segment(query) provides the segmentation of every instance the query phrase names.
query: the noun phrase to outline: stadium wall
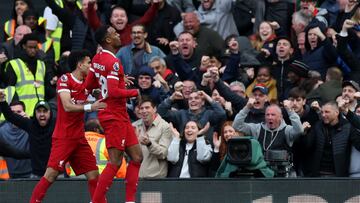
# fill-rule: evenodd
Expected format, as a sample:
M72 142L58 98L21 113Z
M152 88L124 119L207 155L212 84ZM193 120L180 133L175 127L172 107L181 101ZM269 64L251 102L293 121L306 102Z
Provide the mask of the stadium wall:
M297 203L301 202L322 203L360 203L360 179L340 179L336 178L328 179L283 179L169 179L141 180L139 183L138 202L147 203L251 203ZM77 179L60 179L50 188L44 201L42 202L57 203L73 203L90 202L86 181ZM33 188L38 180L12 180L0 182L0 203L17 203L28 202ZM123 180L116 180L107 195L109 203L116 202L124 202L124 184Z

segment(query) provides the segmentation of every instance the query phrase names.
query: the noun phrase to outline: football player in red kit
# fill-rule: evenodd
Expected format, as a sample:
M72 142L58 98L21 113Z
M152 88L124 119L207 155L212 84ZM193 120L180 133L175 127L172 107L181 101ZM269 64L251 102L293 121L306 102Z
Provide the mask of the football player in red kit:
M126 89L125 78L123 68L120 62L114 55L120 47L121 43L119 35L113 27L107 26L102 26L96 31L95 36L97 42L101 45L103 49L93 57L92 66L86 80L87 89L100 88L103 101L107 104L107 108L103 111L99 112L98 116L105 133L106 146L108 150L110 162L106 166L99 178L98 185L94 194L93 203L100 203L112 183L113 178L121 165L122 158L125 150L131 159L128 165L125 179L126 187L126 202L135 202L136 190L137 186L139 169L142 159L142 153L137 138L126 109L126 99L129 98L139 96L139 91L136 89Z
M85 50L81 51L74 51L69 56L68 62L70 67L73 71L65 74L61 76L57 83L57 104L58 110L56 124L52 138L52 146L47 168L44 175L34 189L31 198L30 203L41 202L45 195L47 190L56 179L60 171L64 171L64 167L68 160L76 175L84 174L87 177L89 190L92 197L96 188L99 174L96 164L96 160L90 146L85 138L84 125L84 112L95 111L106 108L106 103L98 101L92 104L86 104L87 96L84 80L89 70L91 63L90 53Z

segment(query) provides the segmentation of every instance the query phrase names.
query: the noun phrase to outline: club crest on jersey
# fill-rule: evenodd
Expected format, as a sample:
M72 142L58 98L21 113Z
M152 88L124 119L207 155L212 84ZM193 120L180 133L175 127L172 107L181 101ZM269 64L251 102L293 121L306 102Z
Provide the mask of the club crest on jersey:
M113 67L114 71L117 71L115 72L119 71L119 63L117 62L115 63L114 63Z
M60 79L62 82L67 82L68 80L68 79L67 75L62 75Z

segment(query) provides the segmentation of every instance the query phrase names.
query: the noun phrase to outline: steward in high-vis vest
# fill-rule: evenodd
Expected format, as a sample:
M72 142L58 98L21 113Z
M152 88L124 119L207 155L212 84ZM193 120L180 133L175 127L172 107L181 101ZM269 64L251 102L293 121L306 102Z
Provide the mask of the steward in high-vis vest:
M48 71L44 62L38 58L38 39L36 35L32 33L24 36L19 45L23 48L19 54L19 57L9 61L6 67L5 72L5 76L7 80L5 82L7 86L15 86L16 93L13 100L20 100L24 102L26 107L26 115L32 116L34 111L34 107L39 100L44 100L45 96L45 84L49 84L47 85L50 86L50 81L52 77L51 69Z
M44 14L43 18L46 19L46 36L51 38L53 47L54 47L55 61L58 62L62 53L65 51L70 50L71 46L67 48L68 47L64 45L66 41L70 41L70 36L67 36L70 34L64 33L64 32L64 31L69 33L69 30L63 29L63 23L59 20L57 16L53 14L51 9L50 7L46 7L44 11ZM55 0L55 3L62 9L63 9L65 5L63 4L69 4L73 5L75 3L71 2L64 2L61 0ZM76 6L79 10L82 7L81 2L78 0L76 2Z
M105 142L105 137L102 132L103 132L102 128L99 123L100 122L96 119L91 119L86 122L85 127L85 137L89 144L92 150L95 155L97 164L99 171L99 173L102 173L107 163L108 163L109 157ZM119 169L116 175L116 178L125 178L126 174L126 162L124 158L123 158L121 167ZM66 170L67 174L70 176L76 176L74 172L69 165L67 165Z

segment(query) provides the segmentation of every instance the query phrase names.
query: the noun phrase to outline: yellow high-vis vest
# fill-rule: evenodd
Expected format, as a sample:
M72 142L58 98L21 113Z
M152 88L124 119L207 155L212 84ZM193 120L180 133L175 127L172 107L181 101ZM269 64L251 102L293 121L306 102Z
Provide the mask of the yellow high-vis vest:
M6 33L5 39L9 40L10 39L14 36L16 27L16 21L13 19L6 21L4 25L4 29L5 35Z
M15 86L16 92L20 100L24 102L26 107L25 111L28 116L32 116L36 103L40 100L44 100L45 92L44 82L46 69L44 61L38 60L37 61L36 73L34 76L25 63L21 59L17 58L9 61L16 75L17 79Z

